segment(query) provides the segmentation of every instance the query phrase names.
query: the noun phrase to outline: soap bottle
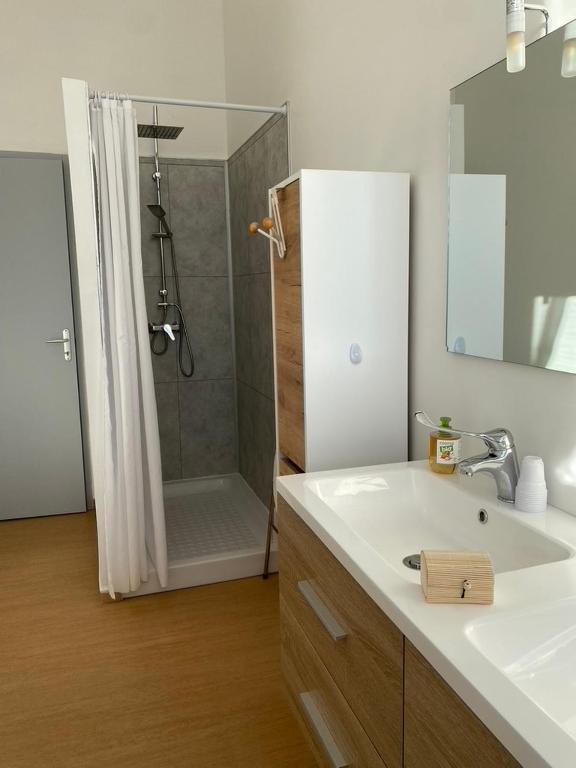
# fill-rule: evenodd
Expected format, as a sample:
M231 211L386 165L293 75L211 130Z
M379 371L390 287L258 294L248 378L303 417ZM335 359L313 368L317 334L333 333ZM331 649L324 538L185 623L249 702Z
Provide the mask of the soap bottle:
M440 417L440 431L431 433L429 439L429 464L432 471L443 474L453 474L460 459L460 435L447 431L443 431L442 428L446 430L450 428L451 417Z

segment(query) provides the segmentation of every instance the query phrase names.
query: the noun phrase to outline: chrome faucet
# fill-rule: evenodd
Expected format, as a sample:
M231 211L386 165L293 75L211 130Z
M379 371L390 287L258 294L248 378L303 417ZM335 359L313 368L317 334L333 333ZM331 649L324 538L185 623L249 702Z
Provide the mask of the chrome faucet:
M519 474L519 466L513 436L509 429L499 428L485 432L473 432L456 428L449 428L442 427L442 432L449 432L456 435L465 435L483 440L487 448L486 453L460 461L458 465L458 472L470 477L479 472L486 472L492 475L496 483L498 500L508 503L514 503L516 490ZM424 411L419 411L415 413L416 419L425 426L431 429L439 429Z
M508 429L499 428L483 433L476 433L460 431L460 433L481 439L485 442L487 449L486 453L463 460L458 464L458 471L470 478L479 472L486 472L492 475L496 483L498 500L508 503L514 503L519 473L519 468L513 435Z

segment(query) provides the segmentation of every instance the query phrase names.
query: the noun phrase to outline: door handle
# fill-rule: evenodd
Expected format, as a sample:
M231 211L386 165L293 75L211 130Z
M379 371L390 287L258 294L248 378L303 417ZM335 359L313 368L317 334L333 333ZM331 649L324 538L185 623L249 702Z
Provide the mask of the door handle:
M71 346L70 333L69 329L66 328L62 330L62 337L55 339L50 339L46 340L46 343L51 344L63 344L64 359L67 361L71 361Z

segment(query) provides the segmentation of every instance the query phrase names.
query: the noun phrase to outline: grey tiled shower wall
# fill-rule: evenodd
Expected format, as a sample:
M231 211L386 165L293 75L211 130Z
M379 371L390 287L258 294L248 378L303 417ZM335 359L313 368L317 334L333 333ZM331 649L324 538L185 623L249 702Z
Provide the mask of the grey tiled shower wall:
M272 324L269 253L266 239L248 236L247 225L251 220L260 220L268 211L267 189L288 176L288 137L286 117L276 116L267 121L228 161L229 209L231 240L236 367L234 372L228 258L225 163L221 161L161 160L163 203L174 236L183 307L196 360L195 377L186 380L178 371L176 344L171 344L165 356L152 356L160 432L163 480L171 480L239 472L267 506L271 494L275 437L272 352ZM156 202L152 159L140 158L140 183L143 269L149 322L161 319L157 306L161 272L158 240L152 237L158 223L145 206ZM165 244L169 297L175 296L168 242Z
M229 473L237 470L235 408L235 395L229 286L225 165L222 161L168 160L161 163L162 183L162 203L173 231L182 302L196 363L195 375L189 380L180 374L177 362L177 345L171 343L165 356L152 356L160 432L163 480L170 480ZM140 184L143 270L149 322L160 320L160 311L157 307L161 271L158 240L151 236L157 230L157 221L147 209L147 204L156 202L155 186L152 177L154 167L150 158L140 158ZM168 241L165 245L169 299L175 301L175 289Z
M264 503L268 505L272 488L273 464L275 445L271 293L269 251L267 242L262 236L248 237L247 226L250 221L261 220L268 212L268 189L289 175L287 119L281 116L275 116L269 120L243 145L232 155L228 162L231 238L233 270L234 316L236 348L236 369L239 451L239 468L242 475Z

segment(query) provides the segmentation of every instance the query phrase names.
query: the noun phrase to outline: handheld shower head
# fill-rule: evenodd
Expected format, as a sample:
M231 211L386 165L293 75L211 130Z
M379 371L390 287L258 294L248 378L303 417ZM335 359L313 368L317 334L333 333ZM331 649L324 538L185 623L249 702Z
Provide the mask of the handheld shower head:
M167 223L166 218L166 213L162 206L158 204L149 204L147 206L151 213L161 222L168 237L172 237L172 233Z
M165 219L166 213L162 206L158 204L150 204L146 205L153 215L160 220Z

